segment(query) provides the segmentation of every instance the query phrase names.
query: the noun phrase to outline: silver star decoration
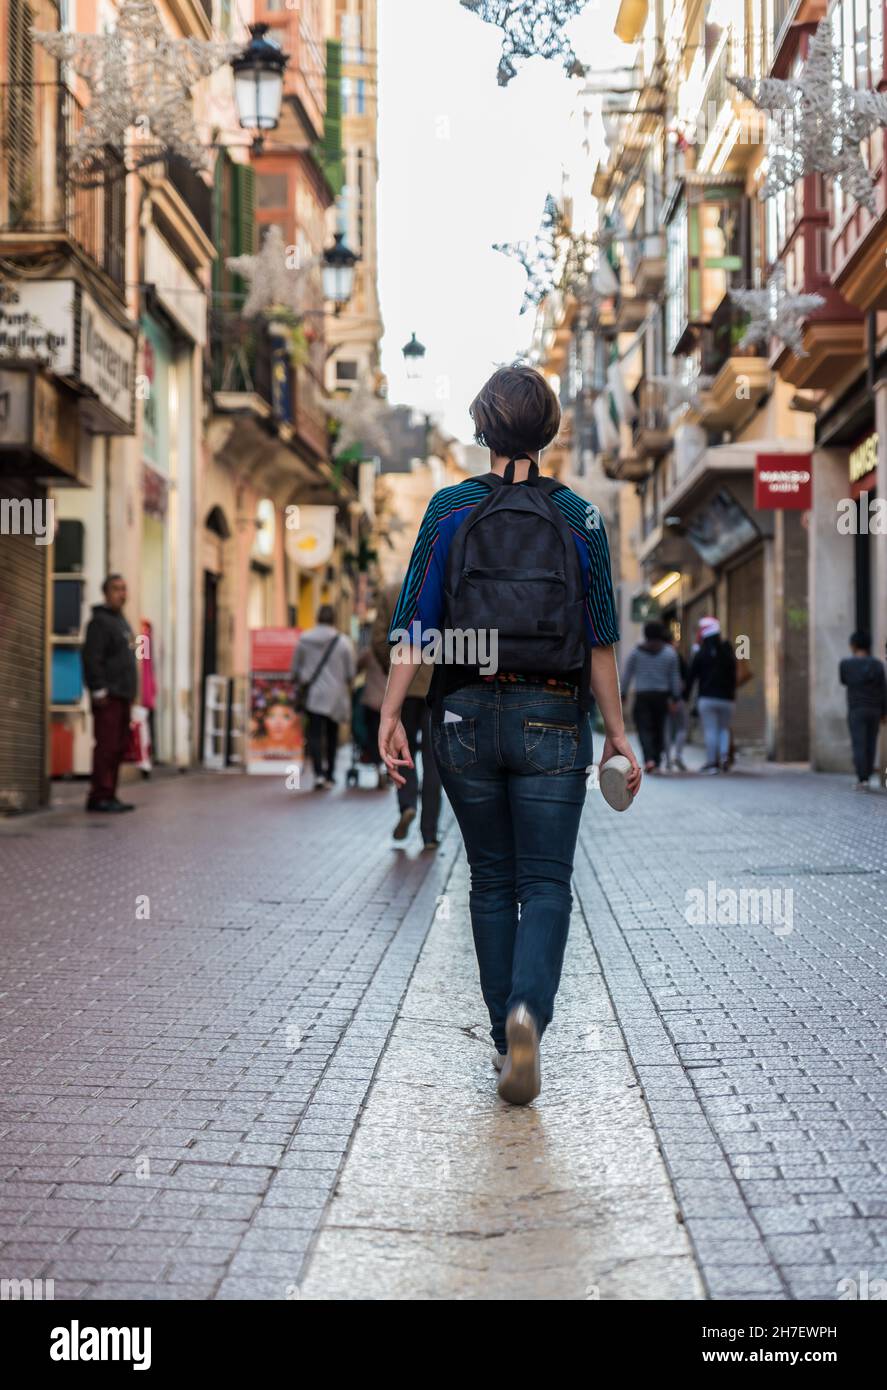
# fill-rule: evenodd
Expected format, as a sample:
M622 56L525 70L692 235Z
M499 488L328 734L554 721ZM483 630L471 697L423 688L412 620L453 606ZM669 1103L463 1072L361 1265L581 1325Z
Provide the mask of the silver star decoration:
M240 314L245 318L284 309L297 316L304 313L309 279L308 273L314 262L296 265L292 261L296 248L287 248L280 228L273 224L268 230L258 253L225 258L227 268L250 282L250 291Z
M674 410L683 405L689 405L696 409L702 405L700 393L709 389L715 379L709 375L699 374L689 382L675 376L652 376L648 379L665 390L668 410Z
M476 14L485 22L503 29L503 47L497 74L498 85L505 87L518 72L514 59L527 59L538 55L548 59L562 58L568 76L584 76L586 70L563 31L565 23L584 9L589 0L461 0L462 6Z
M192 112L191 93L195 82L243 51L243 43L174 39L167 32L152 0L122 0L113 34L56 33L32 30L33 38L60 62L68 64L88 83L91 98L85 109L83 125L72 147L72 166L75 171L90 167L107 146L125 149L127 131L135 127L166 152L178 154L199 171L211 168L208 152L199 139Z
M810 314L824 305L825 299L817 294L794 294L787 291L785 268L780 262L762 290L729 290L730 298L744 311L750 314L750 322L738 346L742 348L758 343L767 344L771 337L775 337L800 357L808 355L804 349L802 336L803 322Z
M587 279L587 263L592 247L591 239L583 234L574 233L553 196L549 194L546 199L542 222L533 242L495 243L492 249L518 260L526 273L527 281L520 313L524 313L530 305L537 305L555 289L564 292L578 289Z
M366 458L391 452L391 441L386 422L391 410L386 400L377 395L368 380L364 379L346 397L333 397L326 402L326 408L329 415L339 422L340 428L334 446L336 456L343 454L355 446L360 446Z
M852 88L842 81L842 50L835 46L830 20L821 20L810 46L807 62L798 78L790 79L730 77L730 82L759 108L768 112L785 112L784 140L777 138L776 147L770 149L767 177L760 193L764 198L793 187L803 175L816 171L838 182L846 192L873 213L877 213L873 181L860 153L860 143L878 127L887 125L887 94Z

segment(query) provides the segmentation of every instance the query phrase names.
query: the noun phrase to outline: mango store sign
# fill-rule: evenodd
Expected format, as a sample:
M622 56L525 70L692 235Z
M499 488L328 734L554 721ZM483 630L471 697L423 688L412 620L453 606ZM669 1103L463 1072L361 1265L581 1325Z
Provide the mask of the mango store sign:
M755 473L755 509L760 510L790 509L809 510L812 505L812 456L808 454L760 454L756 456Z

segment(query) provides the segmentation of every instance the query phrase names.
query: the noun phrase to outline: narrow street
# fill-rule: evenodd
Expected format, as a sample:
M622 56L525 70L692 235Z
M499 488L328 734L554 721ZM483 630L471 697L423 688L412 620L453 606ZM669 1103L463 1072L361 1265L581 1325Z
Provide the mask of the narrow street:
M393 798L370 790L288 793L280 779L193 775L133 787L137 815L88 819L76 805L0 824L4 895L1 1277L54 1279L56 1298L223 1299L665 1299L838 1298L841 1283L887 1276L887 1076L884 1063L887 888L887 797L853 795L844 779L760 766L725 778L650 778L631 813L617 818L591 789L576 864L574 918L557 1014L543 1046L543 1092L536 1105L517 1111L498 1101L467 916L467 870L451 815L437 856L392 847ZM687 904L706 900L704 923Z

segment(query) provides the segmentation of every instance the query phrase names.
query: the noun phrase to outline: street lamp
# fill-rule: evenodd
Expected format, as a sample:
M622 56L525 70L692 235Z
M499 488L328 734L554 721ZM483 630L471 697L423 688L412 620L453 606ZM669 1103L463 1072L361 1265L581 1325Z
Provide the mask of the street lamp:
M257 153L262 149L265 132L275 129L279 122L283 91L283 77L289 58L275 41L265 38L270 26L264 23L249 25L251 38L247 47L231 64L234 74L235 102L241 127L256 132L252 146Z
M401 350L407 366L407 377L414 380L420 378L423 360L426 354L426 347L418 341L414 331L410 340Z
M344 242L344 232L335 232L334 244L325 251L323 257L323 290L325 299L333 302L336 315L348 303L352 296L356 263L360 259Z

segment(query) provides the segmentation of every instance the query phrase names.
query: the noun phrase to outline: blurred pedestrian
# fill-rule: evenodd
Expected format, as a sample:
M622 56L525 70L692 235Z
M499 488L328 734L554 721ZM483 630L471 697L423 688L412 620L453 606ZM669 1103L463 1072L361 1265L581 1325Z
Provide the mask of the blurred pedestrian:
M433 672L431 664L418 663L403 703L401 717L407 736L412 766L405 767L402 784L397 785L399 817L393 833L394 839L399 841L405 839L417 814L421 794L420 828L424 849L432 851L438 848L439 821L441 804L441 780L432 745L431 724L431 710L427 703ZM400 585L387 587L380 599L372 636L373 650L387 678L390 665L389 629L400 592ZM415 759L421 746L422 756L422 780L420 789Z
M95 736L91 785L86 804L86 811L101 813L119 813L134 810L134 805L119 800L116 793L120 766L128 745L131 708L137 689L137 672L134 634L123 613L127 597L126 581L117 573L108 575L103 584L104 603L94 605L86 631L82 657L85 683L90 694Z
M666 719L681 697L683 689L677 653L666 637L665 629L659 622L651 621L644 626L644 639L630 653L622 675L622 694L625 699L632 684L635 688L634 717L645 763L644 770L653 773L660 771L665 745Z
M675 636L666 632L667 639L675 651L678 660L682 693L669 712L666 721L666 764L669 769L675 768L680 771L687 771L683 755L689 731L689 707L687 697L687 683L689 668L683 655L678 648Z
M314 774L314 790L330 789L335 783L335 767L340 725L351 717L351 687L356 675L355 653L351 639L336 629L333 606L326 604L320 608L316 626L303 633L294 652L291 674L297 685L299 702L307 717L307 743Z
M736 657L731 643L722 637L720 623L716 618L709 616L700 619L697 631L698 647L691 661L687 684L688 701L694 688L698 686L698 709L703 729L706 759L701 771L711 775L729 771L732 723L734 714L737 680Z
M363 724L363 732L359 741L361 762L373 766L376 770L379 790L387 784L387 774L378 749L380 711L386 687L386 671L381 667L371 641L358 652L357 671L364 674L364 684L358 695Z
M839 667L840 682L847 688L847 714L855 772L857 777L856 790L867 791L875 762L879 727L887 718L887 684L884 664L871 655L871 636L866 631L856 630L850 637L851 656L843 659Z

